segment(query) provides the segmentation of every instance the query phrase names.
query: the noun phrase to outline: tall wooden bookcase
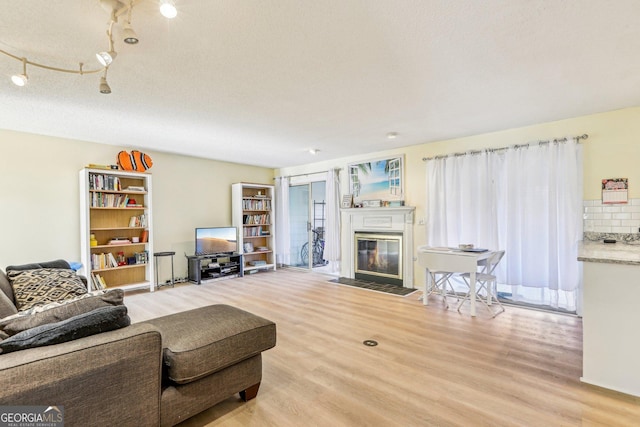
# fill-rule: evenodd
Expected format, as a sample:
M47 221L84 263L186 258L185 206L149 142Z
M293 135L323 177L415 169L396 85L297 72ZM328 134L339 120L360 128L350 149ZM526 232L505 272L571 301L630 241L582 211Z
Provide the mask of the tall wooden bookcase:
M276 260L274 200L274 186L270 185L245 183L234 183L232 187L232 213L233 225L238 228L238 246L243 255L245 274L251 274L257 271L276 270Z
M152 224L152 178L150 174L144 173L86 168L80 171L80 179L81 257L84 270L91 288L95 288L93 281L99 277L105 281L107 288L136 289L145 289L154 290L153 235ZM134 243L135 237L140 241Z

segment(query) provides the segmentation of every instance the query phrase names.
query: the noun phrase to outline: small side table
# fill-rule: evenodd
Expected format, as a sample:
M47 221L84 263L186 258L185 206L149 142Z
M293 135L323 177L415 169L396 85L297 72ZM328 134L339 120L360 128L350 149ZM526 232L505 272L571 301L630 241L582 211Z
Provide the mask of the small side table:
M175 253L174 251L166 251L164 252L156 252L153 254L155 259L155 284L157 289L163 286L169 286L174 287L175 282L174 273L174 268L173 261ZM171 256L171 283L162 284L158 283L158 257L164 257L167 256Z

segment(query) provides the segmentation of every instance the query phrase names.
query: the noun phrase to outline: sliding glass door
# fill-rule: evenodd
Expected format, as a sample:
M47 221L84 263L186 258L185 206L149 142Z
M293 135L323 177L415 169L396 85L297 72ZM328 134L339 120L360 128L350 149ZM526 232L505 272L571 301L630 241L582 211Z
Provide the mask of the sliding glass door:
M311 195L311 189L309 184L304 184L300 185L291 185L289 188L289 216L291 267L311 268L308 257L304 259L302 253L303 247L308 248L311 237L309 215L310 217Z
M322 267L328 264L324 259L324 235L326 224L325 194L326 190L326 181L315 181L310 183L289 186L289 219L291 266L308 269Z

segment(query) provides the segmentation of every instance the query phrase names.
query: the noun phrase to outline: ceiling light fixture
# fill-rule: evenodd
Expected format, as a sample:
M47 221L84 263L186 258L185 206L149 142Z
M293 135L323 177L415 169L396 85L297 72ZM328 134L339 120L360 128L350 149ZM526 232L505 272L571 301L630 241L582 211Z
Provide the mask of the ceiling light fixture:
M396 132L390 132L386 134L388 140L389 139L396 139L398 137L398 133Z
M173 0L160 0L160 10L161 14L167 18L171 19L176 17L177 15L177 10L175 4Z
M28 81L28 78L26 70L26 66L27 62L26 58L21 58L23 65L23 73L21 74L17 74L12 76L11 79L14 84L21 87L26 85Z
M131 27L130 23L126 23L124 27L123 34L123 41L128 44L136 44L140 41L139 40L136 33L135 32Z
M127 20L124 26L123 33L123 41L128 44L138 44L139 40L137 35L131 26L131 16L133 7L133 3L131 0L128 11Z
M108 51L99 52L96 56L102 68L84 70L82 62L77 69L61 68L55 67L29 60L25 57L16 55L2 49L0 49L0 53L23 63L23 74L16 74L11 76L12 82L18 86L25 86L29 80L26 70L27 64L33 66L52 71L82 75L98 73L104 70L105 74L100 80L100 93L109 93L112 91L106 81L106 68L111 65L117 54L114 48L113 35L113 27L118 24L118 19L126 14L126 22L122 24L122 33L124 42L128 44L137 44L140 40L131 26L131 15L134 6L144 0L131 0L126 4L118 0L99 0L101 5L110 15L110 20L107 27L108 45ZM173 0L160 0L161 12L165 17L172 18L178 14Z
M320 150L313 148L311 149L309 149L309 153L313 155L316 155Z
M96 54L96 57L99 63L104 67L111 65L111 64L117 55L117 52L113 51L104 51Z
M109 94L111 93L111 89L107 82L106 77L107 79L107 68L105 68L104 74L101 78L99 88L100 93L105 94Z

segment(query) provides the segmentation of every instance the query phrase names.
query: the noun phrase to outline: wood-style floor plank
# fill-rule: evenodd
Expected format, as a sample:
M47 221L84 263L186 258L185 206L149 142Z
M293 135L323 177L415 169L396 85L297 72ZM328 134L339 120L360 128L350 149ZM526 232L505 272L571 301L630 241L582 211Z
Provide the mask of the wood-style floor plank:
M277 346L263 353L263 381L256 399L244 404L237 395L184 422L184 426L532 426L623 426L640 425L640 399L580 383L582 368L582 323L580 318L510 307L494 319L480 309L476 318L444 307L436 297L428 307L419 302L420 292L402 297L330 283L328 275L290 270L279 270L199 285L184 285L151 293L128 293L125 299L132 321L137 322L210 304L229 304L274 321L277 325ZM368 347L362 344L367 338L378 341L378 346Z

